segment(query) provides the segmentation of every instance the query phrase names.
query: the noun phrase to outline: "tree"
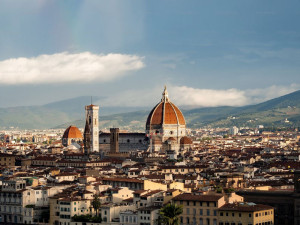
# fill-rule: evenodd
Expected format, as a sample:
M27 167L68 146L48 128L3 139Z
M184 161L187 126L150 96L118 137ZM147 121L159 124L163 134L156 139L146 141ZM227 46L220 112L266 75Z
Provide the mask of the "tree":
M182 206L177 205L173 203L169 203L162 208L160 209L159 216L159 224L168 225L179 225L180 223L179 217L182 213L183 211Z
M98 216L98 210L100 209L101 205L101 203L98 195L94 195L94 198L91 204L92 204L93 209L96 211L96 216Z

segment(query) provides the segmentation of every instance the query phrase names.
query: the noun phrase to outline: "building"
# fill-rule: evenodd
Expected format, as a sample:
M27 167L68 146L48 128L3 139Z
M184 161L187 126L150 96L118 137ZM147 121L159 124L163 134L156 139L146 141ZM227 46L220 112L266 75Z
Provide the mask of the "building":
M235 203L230 203L223 205L220 209L219 207L218 217L219 225L244 225L242 224L251 225L267 225L274 224L274 208L270 206L266 205L252 203L242 202L237 202Z
M0 153L0 165L4 167L14 167L15 165L16 160L16 156L11 154Z
M208 194L198 195L185 193L179 195L172 199L175 204L183 206L183 212L180 218L180 224L190 224L213 225L218 225L218 209L224 205L229 202L240 202L244 199L240 196L233 194L229 196L225 196L221 194Z
M65 131L62 138L62 142L63 146L67 147L73 143L82 143L83 139L82 133L80 131L76 126L69 126Z
M180 148L180 139L186 135L186 124L185 119L182 113L177 106L172 103L169 99L168 94L166 87L163 92L161 101L153 108L148 116L146 123L146 134L150 139L151 151L164 150L174 150L178 151Z
M111 153L126 153L139 150L147 150L149 146L149 142L147 136L146 138L145 133L124 133L120 132L119 128L111 128L109 133L100 133L99 138L100 145L99 147L101 152L106 153L104 154Z
M90 128L91 150L91 152L99 152L99 113L99 106L98 106L91 104L92 105L85 106L86 117L86 121L87 121Z
M32 224L43 220L42 213L49 210L49 197L59 192L62 187L36 187L34 188L26 186L26 181L22 179L16 179L12 180L3 181L2 186L0 193L0 222L17 224L18 223L23 223Z
M186 150L190 149L193 143L191 139L185 136L186 134L186 125L184 117L182 113L177 106L172 103L169 99L166 87L163 92L161 101L152 109L148 116L146 123L146 129L145 133L128 133L120 132L119 128L111 128L109 133L100 133L99 138L100 151L106 154L109 153L113 154L124 153L128 153L133 151L150 149L151 152L158 151L175 151L175 158L180 150Z
M235 126L231 127L229 130L229 134L232 135L237 135L239 131L239 129Z

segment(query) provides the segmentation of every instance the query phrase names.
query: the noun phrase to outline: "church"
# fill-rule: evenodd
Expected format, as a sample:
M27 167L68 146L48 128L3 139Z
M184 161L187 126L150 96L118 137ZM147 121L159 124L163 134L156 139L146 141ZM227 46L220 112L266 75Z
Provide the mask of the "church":
M175 104L170 101L168 94L167 88L165 87L160 101L150 112L147 118L145 128L145 133L126 133L120 132L119 128L111 128L109 133L99 132L99 106L94 105L92 104L85 107L85 112L86 120L83 138L83 143L84 147L83 151L85 155L89 155L92 153L98 153L104 156L113 155L123 155L140 150L141 151L146 151L150 153L163 153L176 155L180 152L191 148L192 144L192 140L186 136L186 122L182 112L180 110ZM77 130L73 127L69 127L66 131L63 138L63 142L65 146L69 144L70 140L82 143L82 137L78 129ZM76 138L73 134L78 130Z
M165 86L161 100L151 111L147 119L145 133L120 133L118 128L114 128L110 129L110 133L99 133L99 151L105 153L126 153L134 151L141 150L152 152L164 152L171 150L178 152L183 149L191 148L192 140L186 136L186 124L184 116L177 106L170 101L167 89Z

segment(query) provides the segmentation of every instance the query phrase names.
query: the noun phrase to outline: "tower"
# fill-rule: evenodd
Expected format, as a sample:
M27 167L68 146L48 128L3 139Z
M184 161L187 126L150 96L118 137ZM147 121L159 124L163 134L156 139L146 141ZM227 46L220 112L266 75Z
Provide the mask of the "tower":
M88 120L86 120L86 122L84 132L84 142L83 140L84 146L84 153L85 155L89 155L90 154L91 146L91 137L90 128Z
M99 106L98 106L91 104L92 105L85 106L86 118L86 120L90 129L90 150L93 152L99 152L99 126L98 121L99 113Z
M110 139L110 152L113 153L118 153L119 151L119 128L110 128L110 134L111 132Z

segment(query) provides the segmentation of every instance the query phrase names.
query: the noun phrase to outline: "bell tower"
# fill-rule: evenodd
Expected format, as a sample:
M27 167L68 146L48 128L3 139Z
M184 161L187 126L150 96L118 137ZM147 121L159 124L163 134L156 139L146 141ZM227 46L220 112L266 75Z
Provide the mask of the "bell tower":
M91 141L90 148L91 152L99 152L99 126L98 122L99 114L99 106L98 106L91 104L92 105L85 106L86 120L87 124L88 122L88 126L90 129L90 143Z

